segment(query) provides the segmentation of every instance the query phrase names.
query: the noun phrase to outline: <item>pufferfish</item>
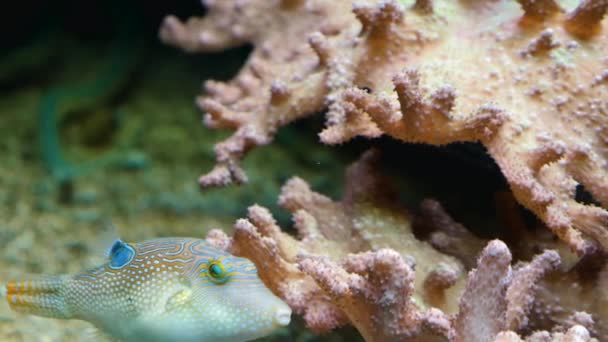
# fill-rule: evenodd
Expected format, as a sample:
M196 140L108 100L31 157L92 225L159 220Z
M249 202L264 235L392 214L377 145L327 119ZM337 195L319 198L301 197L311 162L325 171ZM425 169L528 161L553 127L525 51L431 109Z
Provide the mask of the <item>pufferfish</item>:
M265 336L290 322L291 309L265 286L258 276L256 268L252 262L215 248L204 240L191 238L163 238L139 243L127 243L119 239L114 242L107 252L107 263L80 274L51 276L29 281L10 282L5 285L6 299L13 311L60 319L78 319L88 321L110 338L126 342L211 341L246 341Z

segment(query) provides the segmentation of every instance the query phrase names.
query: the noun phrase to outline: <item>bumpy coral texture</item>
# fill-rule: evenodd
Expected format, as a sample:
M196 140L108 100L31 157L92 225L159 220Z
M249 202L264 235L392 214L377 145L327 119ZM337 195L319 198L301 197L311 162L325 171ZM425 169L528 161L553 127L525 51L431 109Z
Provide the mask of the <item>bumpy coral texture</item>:
M459 141L480 141L499 165L518 201L537 215L574 250L581 254L590 248L588 237L608 248L608 211L607 159L608 67L608 22L602 21L608 5L605 0L562 1L550 0L454 1L450 0L383 1L259 0L207 0L208 15L200 19L191 19L185 24L170 15L164 22L160 34L162 40L190 51L214 51L249 42L255 47L246 65L234 79L227 83L209 81L205 84L206 94L198 99L208 126L236 128L232 137L216 145L217 167L199 180L203 186L214 186L247 181L238 161L253 147L269 143L277 128L299 118L327 109L327 127L320 135L322 141L331 144L340 143L358 135L376 137L384 133L404 141L439 145ZM575 201L575 192L578 185L584 186L602 207Z
M562 261L558 269L541 278L537 276L535 297L527 315L521 315L516 311L510 311L510 317L522 320L521 324L526 332L540 331L554 327L566 327L578 324L587 327L593 336L608 336L608 254L600 250L593 251L580 258L570 253L563 244L555 240L545 230L522 226L517 230L511 230L501 237L508 241L515 260L528 260L540 250L558 249ZM454 256L468 268L475 267L475 258L488 242L474 235L459 223L454 221L437 201L427 199L422 202L414 227L417 232L425 232L431 245L443 253ZM558 334L549 339L546 334L536 334L543 341L552 340L561 341L563 336ZM520 272L531 268L518 263L514 268ZM523 218L511 217L512 222ZM516 291L512 293L527 293L524 291ZM520 224L512 223L515 227Z
M279 202L292 212L299 239L292 237L280 229L267 209L259 206L250 206L248 218L237 221L232 239L216 229L207 237L214 245L250 259L255 263L264 282L278 295L286 300L296 313L302 315L309 328L321 333L348 324L355 326L367 341L517 341L531 324L527 317L534 319L535 294L539 283L546 273L557 268L561 258L555 251L547 250L529 262L511 267L512 257L506 245L498 240L486 242L463 232L458 234L460 241L471 240L467 245L478 247L479 258L471 263L474 268L466 278L460 261L415 238L411 231L410 216L389 193L393 188L375 168L379 164L377 152L370 151L348 169L344 199L337 202L312 191L302 179L294 178L284 186ZM594 341L588 329L593 328L593 319L582 320L554 320L548 325L562 330L553 336L547 331L536 332L528 337L531 341L560 341L559 336L576 336L580 339L563 339L563 341ZM451 232L465 229L460 226L450 228ZM449 222L444 216L435 221ZM462 257L467 265L470 258Z

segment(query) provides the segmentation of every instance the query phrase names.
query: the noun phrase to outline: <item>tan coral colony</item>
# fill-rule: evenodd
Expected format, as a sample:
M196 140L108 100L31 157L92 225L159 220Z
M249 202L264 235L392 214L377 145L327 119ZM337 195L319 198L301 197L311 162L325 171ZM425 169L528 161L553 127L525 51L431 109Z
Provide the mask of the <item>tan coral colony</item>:
M603 19L608 6L605 0L563 1L548 0L490 1L343 1L285 0L207 1L208 14L202 18L193 18L184 23L171 16L165 19L159 35L164 41L191 51L215 51L247 43L254 44L254 50L239 74L229 82L206 81L205 92L197 101L209 126L234 128L234 134L216 146L217 166L199 180L203 186L218 186L248 180L238 161L253 147L269 143L278 128L292 121L327 109L327 127L319 136L327 144L341 143L357 135L372 137L387 134L403 141L441 145L459 141L480 141L500 167L518 201L533 212L578 253L585 253L593 240L608 248L608 186L607 181L608 47L607 22ZM598 205L578 203L575 199L576 186L582 186L592 194Z

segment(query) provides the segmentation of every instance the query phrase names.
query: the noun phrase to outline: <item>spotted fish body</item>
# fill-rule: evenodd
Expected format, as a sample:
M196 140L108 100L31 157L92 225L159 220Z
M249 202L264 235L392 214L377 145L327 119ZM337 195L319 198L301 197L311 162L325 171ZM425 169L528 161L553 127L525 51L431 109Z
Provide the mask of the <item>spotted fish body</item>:
M12 282L6 285L6 299L13 310L47 317L89 321L110 337L128 342L143 341L246 341L267 335L277 328L289 324L291 312L290 308L267 288L258 277L256 268L249 260L237 257L213 247L204 240L189 238L164 238L134 244L116 241L108 252L108 263L80 274L52 276L30 281Z

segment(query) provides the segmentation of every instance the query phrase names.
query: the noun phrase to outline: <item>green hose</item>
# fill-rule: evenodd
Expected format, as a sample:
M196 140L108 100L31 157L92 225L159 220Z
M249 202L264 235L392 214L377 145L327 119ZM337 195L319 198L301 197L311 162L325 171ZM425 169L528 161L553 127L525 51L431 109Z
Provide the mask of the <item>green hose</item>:
M98 72L98 77L92 80L74 85L54 87L45 94L41 101L39 113L39 131L42 156L44 164L54 178L61 182L70 182L73 178L109 164L114 164L124 158L123 150L111 150L101 157L82 163L75 164L68 161L64 156L61 148L58 125L58 117L63 113L89 108L112 98L124 88L137 66L143 51L144 35L141 31L142 25L137 19L139 14L130 6L129 2L117 2L121 8L110 7L113 21L116 25L117 35L108 48L109 52Z

